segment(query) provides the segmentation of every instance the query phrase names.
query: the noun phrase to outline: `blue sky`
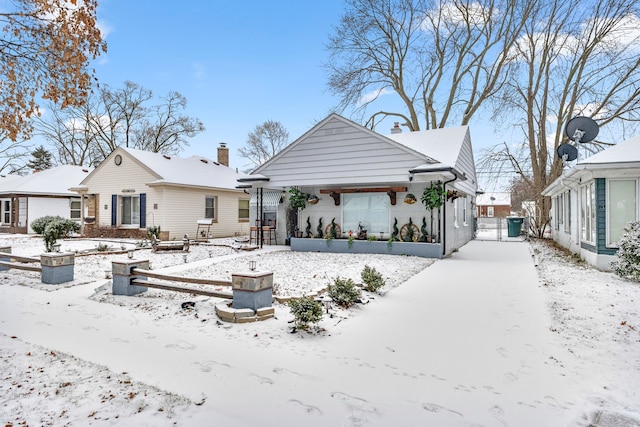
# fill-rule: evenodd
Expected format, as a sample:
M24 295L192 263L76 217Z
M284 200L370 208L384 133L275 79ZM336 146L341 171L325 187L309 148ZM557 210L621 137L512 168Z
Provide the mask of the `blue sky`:
M226 142L230 148L231 166L243 168L248 162L237 156L237 150L244 145L248 135L256 126L270 119L280 121L289 132L292 141L329 114L338 101L327 92L326 77L322 65L327 57L325 46L333 26L337 24L345 8L342 0L305 1L293 0L256 1L190 1L138 0L127 2L120 0L100 0L98 12L99 24L106 33L108 52L94 63L99 81L119 88L127 79L153 91L154 96L161 96L174 89L188 99L188 115L198 117L205 125L206 131L191 140L183 155L198 154L214 158L219 142Z

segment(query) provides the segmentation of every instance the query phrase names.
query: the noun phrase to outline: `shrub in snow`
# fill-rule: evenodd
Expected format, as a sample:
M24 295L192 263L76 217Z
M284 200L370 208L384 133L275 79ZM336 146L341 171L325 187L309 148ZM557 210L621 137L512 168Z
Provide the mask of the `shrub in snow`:
M364 284L366 289L371 292L376 292L380 288L385 285L385 281L381 274L374 268L366 265L361 273L361 278Z
M320 321L323 315L322 304L310 297L305 296L298 299L291 299L288 303L291 313L294 317L295 327L300 329L307 330L310 323L316 323Z
M80 231L80 225L74 221L57 217L60 219L54 219L47 223L42 234L45 246L47 252L51 252L54 250L53 246L59 238L69 237L72 233Z
M57 216L45 216L36 219L32 222L31 227L36 234L43 234L46 227L49 223L56 220L63 221L64 218Z
M334 279L334 284L328 286L328 294L337 305L344 307L349 307L355 303L360 297L360 291L351 279L342 279L338 277Z
M612 263L613 271L619 276L640 282L640 221L634 221L627 226L624 233L619 242L619 248L617 254L619 260Z

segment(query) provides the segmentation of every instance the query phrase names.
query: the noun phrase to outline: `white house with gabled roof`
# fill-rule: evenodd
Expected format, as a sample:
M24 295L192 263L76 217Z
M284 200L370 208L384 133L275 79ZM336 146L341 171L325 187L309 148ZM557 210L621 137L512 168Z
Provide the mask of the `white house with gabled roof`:
M86 223L86 233L139 236L144 235L146 228L159 225L165 239L182 239L185 234L192 238L213 238L233 236L238 233L248 234L249 208L249 195L236 187L238 179L245 176L228 166L228 148L222 144L218 149L218 161L198 156L183 158L123 147L116 148L95 170L73 189L83 196L82 201L87 204L89 213ZM211 223L210 227L198 230L198 221ZM195 236L199 230L203 236Z
M618 242L629 222L640 219L640 136L636 136L578 162L547 187L541 194L552 198L552 231L553 239L566 248L579 255L590 264L602 270L610 270L618 249Z
M262 199L275 206L270 214L277 218L277 235L280 242L295 239L294 229L303 236L325 234L332 221L340 227L341 237L352 236L361 228L367 229L368 235L386 241L394 232L394 225L400 229L411 224L422 227L423 219L427 221L428 236L433 236L431 254L437 256L447 255L468 242L473 236L473 207L477 186L470 134L467 126L403 133L397 125L389 135L381 135L334 113L323 120L245 178L240 179L240 184L250 188L256 200ZM436 213L432 228L430 213L420 201L423 191L433 184L442 184L447 194L446 202ZM314 197L298 215L297 223L286 225L287 208L291 187ZM251 210L252 222L261 218L259 205Z
M78 185L93 169L80 166L62 165L23 176L11 175L0 177L0 232L19 233L35 233L31 228L31 224L35 219L45 216L58 216L80 222L82 217L81 202L80 197L68 188Z

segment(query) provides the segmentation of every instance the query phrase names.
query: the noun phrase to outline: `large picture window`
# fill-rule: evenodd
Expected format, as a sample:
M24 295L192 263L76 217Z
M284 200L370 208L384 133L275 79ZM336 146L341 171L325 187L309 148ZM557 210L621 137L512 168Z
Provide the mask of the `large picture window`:
M624 228L632 221L636 220L638 203L637 196L637 184L636 180L610 180L608 187L608 199L607 203L608 209L608 245L612 246L616 246L620 238L624 233Z
M121 203L122 207L121 218L121 225L140 225L140 196L122 196Z
M583 241L595 243L595 186L593 182L581 187L581 209L580 213L581 221L581 237Z
M359 223L371 234L383 232L388 234L390 229L389 221L390 203L389 196L385 193L344 193L342 196L343 218L342 231L346 232L350 231L357 232Z

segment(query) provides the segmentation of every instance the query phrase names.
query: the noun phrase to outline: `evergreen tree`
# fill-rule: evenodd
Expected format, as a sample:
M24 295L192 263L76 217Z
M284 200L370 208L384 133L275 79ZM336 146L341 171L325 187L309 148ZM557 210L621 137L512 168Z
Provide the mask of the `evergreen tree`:
M41 145L34 150L31 154L33 158L28 162L27 166L35 171L45 170L52 167L52 159L51 161L52 154L48 151Z

